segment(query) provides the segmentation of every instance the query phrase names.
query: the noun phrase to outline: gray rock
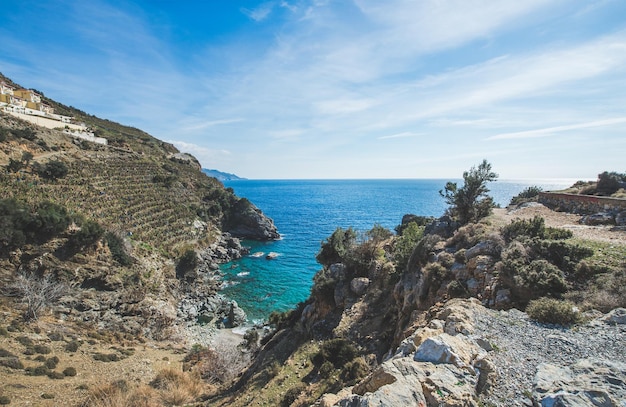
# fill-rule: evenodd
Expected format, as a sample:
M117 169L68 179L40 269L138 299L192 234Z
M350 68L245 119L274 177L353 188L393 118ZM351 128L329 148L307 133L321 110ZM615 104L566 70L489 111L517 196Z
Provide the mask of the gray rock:
M498 255L502 249L500 245L496 242L491 240L483 240L471 248L465 251L465 256L467 261L479 255Z
M615 224L618 226L626 226L626 211L621 211L623 212L619 212L615 217Z
M594 406L619 407L626 404L626 364L621 362L603 360L599 359L583 359L570 366L559 366L547 363L543 363L538 366L534 384L534 396L542 405L548 407L556 406L573 407Z
M591 226L602 225L613 225L616 224L615 217L612 213L606 212L600 212L590 215L586 215L581 218L580 223Z
M352 291L353 292L357 295L359 296L363 295L366 291L370 283L369 279L365 277L358 277L353 279L350 283L350 287Z
M608 324L617 325L622 325L626 324L626 309L622 308L616 308L608 313L607 315L601 318L601 320Z

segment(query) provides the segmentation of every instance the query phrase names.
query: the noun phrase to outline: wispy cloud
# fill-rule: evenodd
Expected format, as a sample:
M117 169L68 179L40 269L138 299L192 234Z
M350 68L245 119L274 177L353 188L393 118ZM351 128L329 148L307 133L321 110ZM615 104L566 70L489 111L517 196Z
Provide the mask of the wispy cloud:
M253 9L241 8L240 11L253 20L259 22L264 20L268 18L276 4L275 2L266 2Z
M184 127L183 130L187 131L191 131L202 130L207 128L216 126L242 122L245 119L239 118L235 118L231 119L225 119L213 120L205 121Z
M614 118L589 122L558 126L540 129L518 132L500 134L488 137L487 140L518 139L547 137L556 133L582 129L609 126L616 124L626 123L626 117L617 117L619 118Z
M422 136L425 134L423 133L405 132L401 132L403 133L399 133L385 136L378 137L379 140L393 139L402 138L415 137Z

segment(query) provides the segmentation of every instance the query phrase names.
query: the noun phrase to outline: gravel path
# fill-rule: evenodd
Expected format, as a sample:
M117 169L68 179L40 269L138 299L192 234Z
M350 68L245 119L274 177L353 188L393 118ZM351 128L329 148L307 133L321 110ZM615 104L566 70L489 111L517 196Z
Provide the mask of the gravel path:
M475 326L481 337L489 341L495 349L490 357L497 369L498 378L490 396L482 400L497 406L533 406L528 396L533 391L533 382L538 365L542 363L550 363L561 366L570 365L581 359L596 358L626 363L626 325L611 325L595 320L588 324L567 328L551 326L530 321L526 313L514 309L507 311L487 310L476 315Z

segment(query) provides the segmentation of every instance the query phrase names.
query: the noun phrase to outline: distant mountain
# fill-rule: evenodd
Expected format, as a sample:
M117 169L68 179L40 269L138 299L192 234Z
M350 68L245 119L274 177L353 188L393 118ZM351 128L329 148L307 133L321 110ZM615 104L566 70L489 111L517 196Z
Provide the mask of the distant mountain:
M222 172L214 169L202 169L202 173L203 172L209 176L217 179L220 181L241 180L246 179L244 178L238 177L237 175L229 173Z

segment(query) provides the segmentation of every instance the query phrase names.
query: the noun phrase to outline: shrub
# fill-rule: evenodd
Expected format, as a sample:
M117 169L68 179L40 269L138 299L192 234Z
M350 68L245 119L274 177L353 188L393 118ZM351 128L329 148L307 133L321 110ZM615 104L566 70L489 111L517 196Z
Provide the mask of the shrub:
M288 407L292 405L296 401L300 395L307 387L302 383L298 383L286 391L281 401L281 407Z
M0 359L0 366L9 367L7 368L14 369L24 369L24 365L23 364L17 357L13 356L2 356Z
M78 231L71 235L69 242L70 246L74 248L81 248L90 246L94 244L102 238L104 234L104 230L100 224L94 221L90 220L83 220Z
M450 253L446 252L443 252L438 255L438 261L443 267L448 268L452 267L455 261L454 255Z
M58 341L56 342L64 341L64 337L62 333L60 332L54 331L56 332L51 332L48 334L48 338L52 341Z
M66 230L71 221L66 209L59 205L48 201L44 201L37 206L37 213L32 225L37 231L38 235L46 240L53 237Z
M369 373L369 369L368 365L364 362L362 358L357 358L346 364L341 373L340 378L348 385L354 385L358 381L363 378Z
M75 368L73 367L68 367L63 370L64 377L65 376L72 376L72 377L77 375L77 372Z
M345 229L337 228L330 237L322 242L320 252L317 252L316 259L320 264L325 265L342 262L345 258L348 252L356 243L356 232L351 228Z
M495 181L499 175L491 171L491 165L484 159L478 167L472 167L470 170L463 173L464 184L460 189L455 182L449 182L445 185L444 190L439 191L441 195L449 206L446 212L453 218L457 220L463 225L471 222L475 222L491 214L492 210L495 206L492 198L486 194L490 191L486 186L488 182Z
M9 334L8 329L4 327L0 327L0 336L8 336Z
M16 338L16 341L23 345L24 346L28 347L32 347L34 346L34 342L29 338L25 336L20 336Z
M533 201L539 194L539 193L543 191L541 187L535 186L529 186L521 192L516 196L512 198L509 205L518 205L522 203Z
M30 367L26 369L27 373L33 376L44 376L49 374L50 370L45 366L41 365L41 366L34 367Z
M52 371L48 373L48 377L52 379L60 380L65 378L65 376L63 373L54 371Z
M563 325L570 325L580 321L580 316L573 303L569 301L560 300L551 298L541 298L530 302L526 309L526 312L530 318L539 322Z
M132 264L132 257L128 253L123 238L116 234L111 232L106 232L105 237L106 241L113 258L116 261L123 266L128 266Z
M196 252L192 249L188 249L180 258L176 267L176 276L180 279L184 278L187 273L194 270L198 267L198 260Z
M352 343L345 339L341 338L336 338L324 342L321 347L320 351L318 352L319 358L324 361L330 361L336 368L340 368L344 365L353 360L358 354L357 350Z
M56 397L52 394L48 393L42 393L41 396L42 399L53 399Z
M67 165L61 161L53 160L40 167L38 173L40 177L51 180L54 180L65 177L69 171Z
M65 350L69 352L76 352L79 348L81 344L82 343L76 340L74 340L72 341L67 343L65 347Z
M522 267L518 269L514 280L517 285L527 289L532 293L533 297L537 297L550 294L557 294L565 292L567 288L564 276L561 270L552 264L545 260L534 260L527 266Z
M598 175L598 179L596 188L598 193L602 195L609 196L618 191L621 185L620 184L626 181L626 174L622 174L615 172L608 172L606 171Z
M43 345L38 344L37 346L36 344L33 348L36 353L43 354L47 354L51 353L51 348L45 345ZM58 363L58 358L57 361Z
M454 280L447 284L447 292L449 297L452 298L461 298L465 297L469 294L468 293L464 286L457 280Z
M517 219L502 228L501 231L502 236L509 242L515 239L526 238L530 239L534 238L556 240L562 240L571 238L574 234L569 230L557 228L546 227L544 217L536 216L532 219L527 220L521 219Z
M52 370L56 368L59 362L59 358L55 356L54 357L48 358L45 362L44 364L47 368Z
M11 404L11 398L7 396L0 396L0 405L7 405Z
M406 268L412 253L417 244L423 238L424 232L424 227L419 225L415 222L409 222L402 230L402 234L397 238L394 246L393 255L396 266L399 270L403 270Z
M324 361L321 365L318 370L319 376L325 379L329 378L335 370L335 368L333 364L329 361Z

